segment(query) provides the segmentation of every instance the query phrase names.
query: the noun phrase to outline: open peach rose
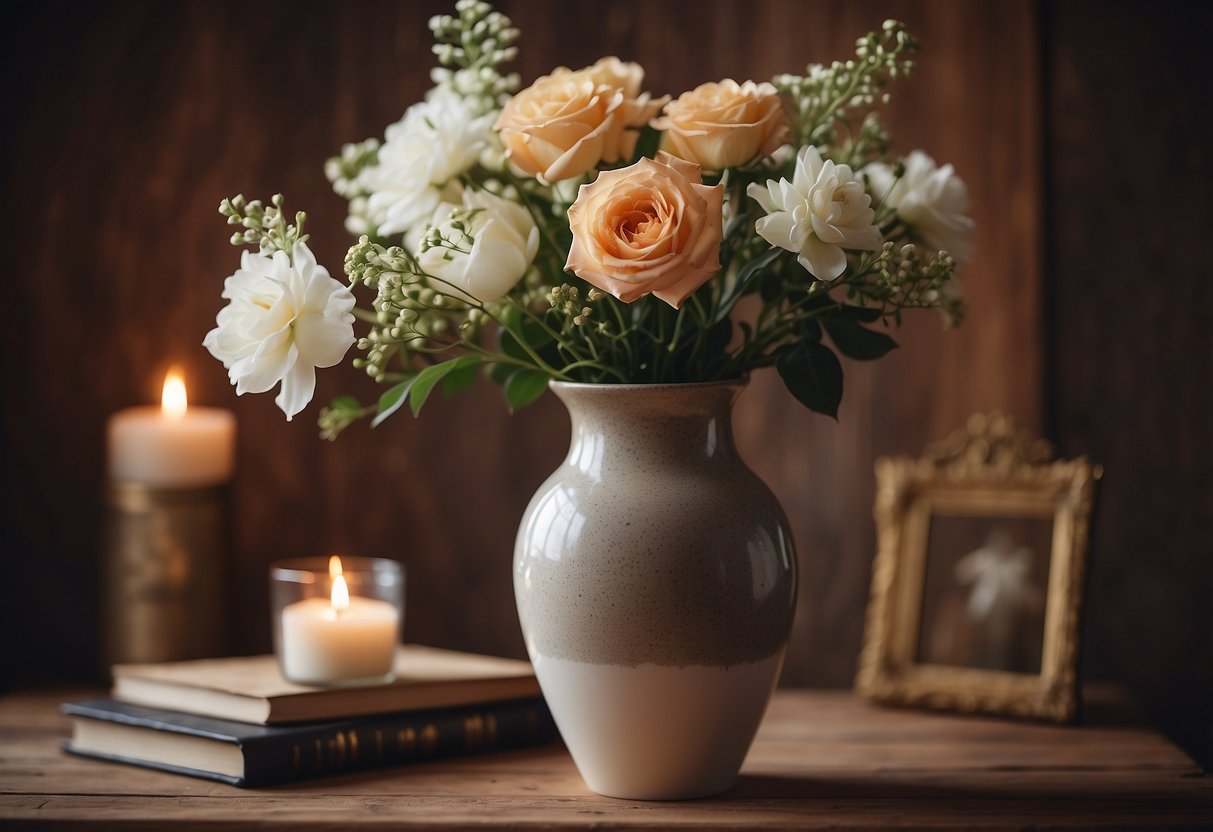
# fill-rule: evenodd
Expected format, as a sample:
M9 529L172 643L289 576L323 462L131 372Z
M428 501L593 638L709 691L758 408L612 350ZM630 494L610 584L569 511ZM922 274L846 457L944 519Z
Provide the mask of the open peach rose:
M640 90L644 73L640 65L609 56L586 68L575 71L560 67L516 95L504 107L496 124L509 159L520 169L549 183L571 178L591 170L601 161L613 163L632 155L638 136L638 130L656 114L669 98L651 100L649 94Z
M742 165L758 157L772 153L787 140L789 132L781 98L773 84L748 81L740 85L729 78L719 82L705 83L668 104L664 116L653 121L653 126L663 132L661 148L679 157L699 164L706 170L717 171Z
M676 308L720 269L719 248L723 234L722 223L723 187L702 185L699 166L660 152L656 160L643 158L630 167L601 173L595 182L583 186L568 213L573 240L566 266L587 282L627 303L651 293Z
M634 152L640 129L654 117L671 98L667 95L653 100L649 93L642 90L644 71L640 65L634 62L625 62L614 56L600 58L594 65L571 74L590 78L597 84L621 91L624 97L611 136L605 144L615 150L615 160L604 158L608 162L631 157Z

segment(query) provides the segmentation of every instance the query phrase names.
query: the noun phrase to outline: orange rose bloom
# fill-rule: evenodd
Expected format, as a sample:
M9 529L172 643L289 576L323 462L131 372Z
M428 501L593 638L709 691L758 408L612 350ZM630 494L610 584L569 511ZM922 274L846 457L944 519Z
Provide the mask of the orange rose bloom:
M703 186L699 166L660 152L656 160L643 158L630 167L601 173L595 182L581 186L578 196L568 212L573 241L566 267L587 282L627 303L651 293L675 308L720 270L719 249L723 234L722 221L723 185Z
M639 65L608 56L590 67L575 71L560 67L517 94L504 107L495 126L500 132L507 156L520 169L549 183L578 176L596 167L600 161L613 163L629 157L634 151L639 129L653 117L669 98L651 100L648 92L641 92L644 71Z
M775 87L769 83L756 84L750 80L740 85L729 78L723 81L706 83L682 95L668 105L664 116L653 121L654 128L664 131L661 148L711 171L740 166L758 157L768 155L787 141L789 131L782 101Z

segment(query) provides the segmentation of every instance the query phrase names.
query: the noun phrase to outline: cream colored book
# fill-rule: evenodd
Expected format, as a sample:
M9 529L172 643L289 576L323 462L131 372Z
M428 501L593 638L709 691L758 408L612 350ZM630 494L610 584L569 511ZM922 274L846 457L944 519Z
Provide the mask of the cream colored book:
M284 679L273 655L199 660L168 663L114 665L112 697L121 702L255 724L269 724L343 718L477 704L539 696L540 690L529 662L412 645L400 646L396 657L394 682L366 687L326 688L295 684Z

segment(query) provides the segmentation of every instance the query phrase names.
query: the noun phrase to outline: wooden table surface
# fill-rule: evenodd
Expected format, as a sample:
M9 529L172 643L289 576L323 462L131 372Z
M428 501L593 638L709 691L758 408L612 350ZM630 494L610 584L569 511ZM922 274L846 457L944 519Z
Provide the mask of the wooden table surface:
M561 745L326 778L274 789L242 790L206 781L68 756L59 749L70 728L56 705L74 694L19 694L0 699L0 826L17 829L51 828L208 830L238 828L307 830L502 827L557 828L623 827L865 829L1213 828L1213 780L1157 732L1129 725L1099 724L1067 728L871 707L844 692L780 691L775 697L735 788L721 797L680 803L625 801L597 796L587 790Z

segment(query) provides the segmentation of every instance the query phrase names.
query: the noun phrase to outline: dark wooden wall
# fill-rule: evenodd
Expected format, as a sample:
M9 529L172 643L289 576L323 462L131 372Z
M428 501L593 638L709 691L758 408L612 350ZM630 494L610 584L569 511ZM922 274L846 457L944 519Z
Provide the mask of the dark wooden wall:
M1144 19L1140 3L1123 2L1056 4L1048 9L1048 186L1045 205L1048 263L1050 433L1065 454L1086 453L1106 464L1090 584L1085 667L1088 676L1121 679L1134 689L1163 727L1182 738L1208 768L1213 764L1213 269L1207 252L1213 220L1213 76L1207 62L1213 32L1213 5L1178 3L1157 4Z
M529 496L564 453L568 430L560 405L550 398L512 418L489 385L453 401L434 401L420 421L400 417L373 432L357 427L334 445L317 440L311 410L288 426L268 396L237 398L199 342L220 307L220 285L238 261L214 207L225 195L286 193L290 205L310 211L314 249L336 274L346 245L343 202L329 191L320 165L342 142L380 134L428 85L428 16L445 8L441 3L259 3L257 16L234 3L129 3L97 8L50 2L4 28L3 235L0 263L8 314L3 326L4 564L0 625L40 636L9 644L2 671L9 685L95 677L104 419L115 409L155 398L166 365L185 364L194 401L234 408L240 421L230 645L239 652L268 649L265 566L276 558L334 551L400 557L409 567L408 638L439 645L522 655L509 576L514 529ZM1178 301L1159 276L1143 277L1114 252L1133 251L1131 209L1097 172L1100 166L1134 162L1090 152L1109 128L1102 90L1085 89L1114 62L1087 44L1081 17L1103 7L893 0L570 4L533 0L502 5L524 31L518 70L528 80L560 63L580 67L609 52L644 64L652 91L676 93L713 77L760 78L849 54L854 38L891 16L906 20L925 45L917 77L899 87L891 121L900 148L921 147L956 166L969 185L979 230L976 259L963 271L971 318L959 332L944 333L933 320L915 320L900 336L904 348L877 365L848 365L846 396L838 424L802 411L769 375L755 378L736 415L744 454L781 497L794 524L802 570L801 599L784 682L796 685L848 685L859 646L872 550L872 461L883 453L915 453L980 409L1007 409L1035 430L1049 428L1070 452L1091 451L1128 484L1154 471L1136 443L1114 441L1126 408L1137 425L1181 420L1191 435L1160 430L1154 439L1195 477L1204 465L1203 493L1181 477L1149 505L1168 504L1178 516L1208 517L1208 294ZM1208 586L1195 519L1175 533L1168 573L1123 547L1110 548L1090 620L1092 672L1145 687L1149 660L1133 650L1120 610L1132 603L1140 629L1208 653ZM1129 315L1132 303L1107 299L1123 285L1156 300L1157 321L1107 335L1127 356L1133 339L1151 339L1153 358L1131 357L1138 372L1122 385L1097 351L1107 303ZM1182 116L1184 88L1154 90L1125 66L1129 93L1117 106L1147 108L1161 95ZM375 387L345 366L321 375L318 400L346 390L371 399ZM1123 527L1105 511L1103 538L1148 528L1144 511ZM1176 345L1203 338L1204 382ZM1117 415L1103 409L1106 389L1072 384L1089 376L1120 392ZM1191 684L1192 668L1170 661L1167 685ZM1177 361L1174 377L1142 373L1153 359ZM1117 148L1150 128L1136 111ZM1137 194L1148 205L1169 190L1148 179ZM1209 712L1190 708L1181 728L1192 735ZM1135 595L1136 582L1152 579L1158 591L1148 601ZM1183 22L1156 23L1159 47ZM1087 199L1103 197L1097 225L1084 210ZM1190 323L1163 331L1165 310ZM1127 26L1134 6L1123 6L1111 18ZM1196 292L1199 263L1184 278ZM1094 238L1107 249L1088 257Z

